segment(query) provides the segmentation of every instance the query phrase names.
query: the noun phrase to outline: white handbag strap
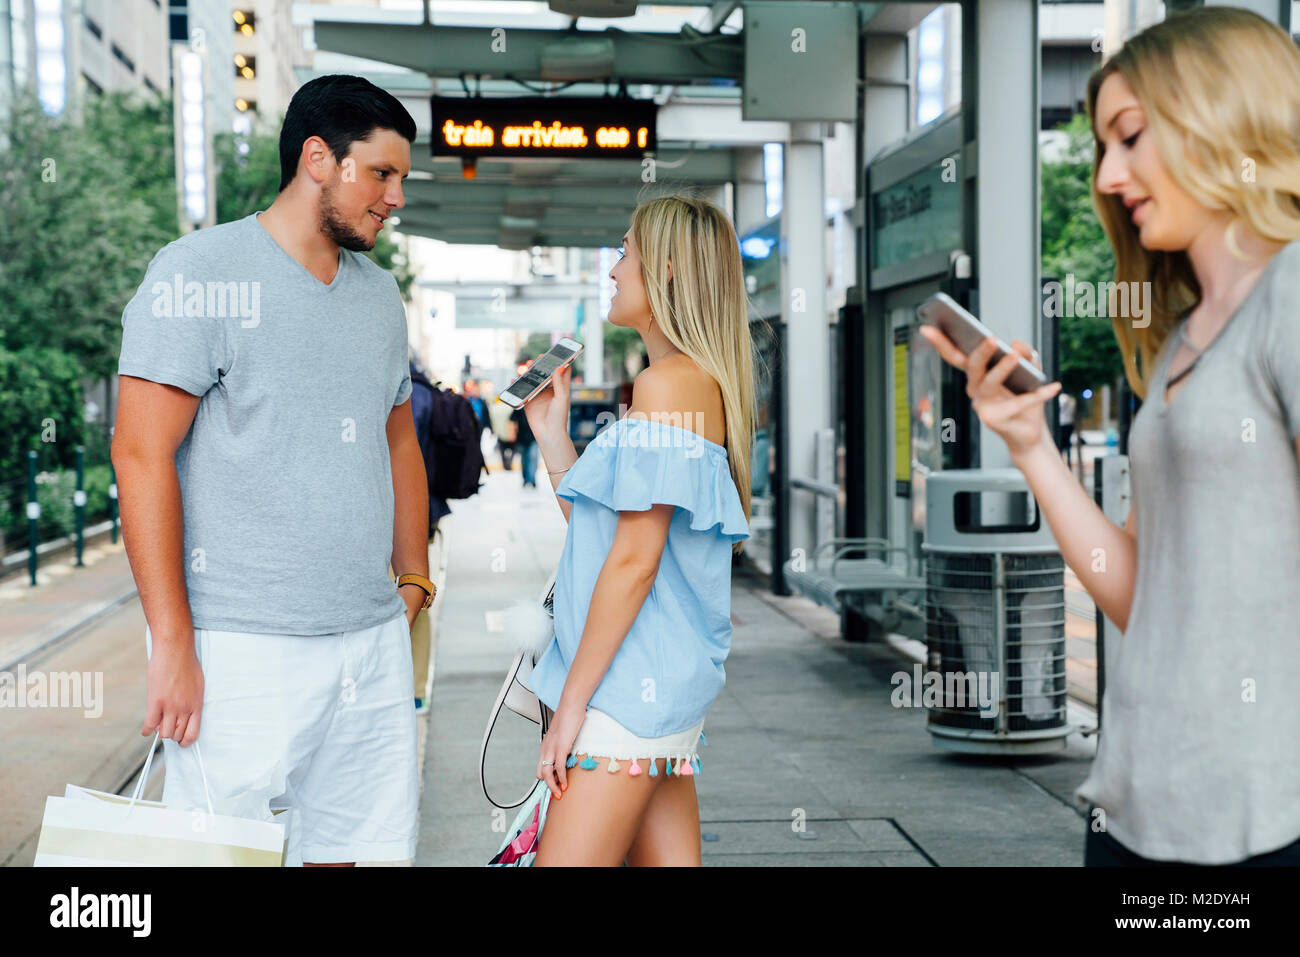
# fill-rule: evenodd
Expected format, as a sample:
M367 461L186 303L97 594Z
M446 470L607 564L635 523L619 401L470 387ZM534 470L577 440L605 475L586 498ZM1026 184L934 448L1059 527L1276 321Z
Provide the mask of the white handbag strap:
M495 806L502 809L512 809L524 803L534 791L539 781L535 782L521 798L511 804L501 804L493 798L487 787L485 769L487 749L492 732L504 706L508 694L517 677L524 655L531 653L525 650L516 654L490 713L481 744L480 752L479 775L481 787L486 798ZM539 596L540 602L553 619L553 604L555 583L558 573L558 566L550 575ZM550 716L549 709L539 701L540 723L540 738L544 739L549 727Z
M146 782L149 776L149 772L160 734L159 730L152 741L140 776L129 802L127 814L129 816L137 801L141 799ZM198 762L209 814L215 816L205 772L198 743L196 740L193 747Z
M482 739L480 751L479 774L481 787L486 798L495 806L502 809L512 809L524 803L533 792L538 782L535 782L521 798L509 804L502 804L494 799L487 786L485 769L487 749L492 732L499 717L512 684L516 679L524 655L530 652L522 651L517 653L491 711ZM540 735L544 738L549 726L548 708L541 706Z

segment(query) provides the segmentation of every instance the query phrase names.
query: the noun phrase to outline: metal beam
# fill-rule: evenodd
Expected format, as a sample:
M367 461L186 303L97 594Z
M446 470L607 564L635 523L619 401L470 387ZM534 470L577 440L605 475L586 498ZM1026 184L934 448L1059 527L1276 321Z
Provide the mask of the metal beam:
M542 208L557 207L593 208L598 207L623 208L635 204L642 184L634 186L621 184L580 186L551 186L544 182L535 186L529 185L481 183L476 181L408 180L404 185L404 194L409 204L441 205L448 204L504 207L510 203L538 205Z
M454 244L491 246L514 250L525 250L533 246L566 247L593 249L607 245L610 241L607 234L593 234L583 231L568 230L521 235L508 234L496 229L459 229L452 227L432 227L417 225L407 227L404 223L396 230L406 235L418 236Z
M629 225L632 207L628 207L625 214L594 216L586 212L549 209L544 215L535 218L502 216L500 209L489 207L464 207L435 209L427 206L416 206L398 211L399 228L411 224L434 227L449 223L472 228L529 228L535 230L554 230L585 229L604 231L608 237L607 245L617 245L618 238Z
M544 48L577 38L609 40L614 47L609 79L631 82L686 84L724 79L739 79L743 71L743 39L738 35L714 35L702 40L667 34L625 32L612 27L602 31L580 31L404 25L318 20L314 26L315 43L319 49L401 66L436 77L457 77L463 74L505 76L534 81L544 80L541 59Z
M477 181L488 181L504 175L514 182L521 178L535 177L557 185L599 182L641 184L643 165L638 161L601 159L581 160L556 160L536 158L484 158L477 161ZM656 155L656 176L705 184L720 184L735 180L735 156L727 149L702 148L697 150L661 149ZM418 138L411 146L412 170L460 180L461 159L452 157L432 158L427 138Z

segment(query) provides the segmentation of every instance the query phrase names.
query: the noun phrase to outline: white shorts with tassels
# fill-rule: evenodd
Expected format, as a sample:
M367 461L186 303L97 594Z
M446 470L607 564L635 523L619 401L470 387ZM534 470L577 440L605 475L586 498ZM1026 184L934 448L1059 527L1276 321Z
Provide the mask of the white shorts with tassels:
M597 758L611 758L605 770L611 773L625 772L633 776L645 773L651 776L666 773L690 776L699 772L702 766L698 753L699 744L707 742L703 734L704 720L687 730L664 736L649 738L636 735L607 714L589 707L566 764L570 768L596 769ZM659 759L667 759L667 765L659 765Z

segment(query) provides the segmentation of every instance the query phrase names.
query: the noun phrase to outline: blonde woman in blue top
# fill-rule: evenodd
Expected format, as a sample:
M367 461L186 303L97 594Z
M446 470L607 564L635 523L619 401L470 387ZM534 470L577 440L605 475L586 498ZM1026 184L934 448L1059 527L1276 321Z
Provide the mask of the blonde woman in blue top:
M703 200L673 196L638 205L610 276L616 285L608 321L640 333L650 364L635 380L631 410L601 431L579 458L567 433L569 378L567 370L525 408L569 528L555 586L555 637L531 674L532 689L556 714L541 747L537 775L553 792L536 865L700 865L699 815L694 780L700 772L704 717L726 679L723 664L730 647L730 573L732 556L748 533L755 377L738 239L722 210Z

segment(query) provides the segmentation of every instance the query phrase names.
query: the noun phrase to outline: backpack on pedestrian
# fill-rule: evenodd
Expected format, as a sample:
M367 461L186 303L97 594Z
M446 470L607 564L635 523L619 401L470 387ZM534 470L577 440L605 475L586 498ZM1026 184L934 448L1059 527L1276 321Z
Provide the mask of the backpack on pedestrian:
M429 426L429 442L422 444L432 494L443 499L464 499L478 493L480 476L485 466L480 444L481 426L467 398L429 383L434 398Z

